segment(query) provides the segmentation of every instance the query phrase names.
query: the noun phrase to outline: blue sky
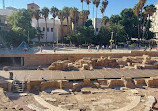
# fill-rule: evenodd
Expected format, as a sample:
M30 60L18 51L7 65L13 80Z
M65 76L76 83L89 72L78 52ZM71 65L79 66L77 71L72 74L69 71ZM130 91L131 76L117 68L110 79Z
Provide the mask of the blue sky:
M82 6L82 5L80 1L81 0L5 0L5 3L6 7L10 6L18 8L27 8L27 4L33 2L37 4L42 8L45 6L49 8L53 7L51 6L55 6L60 9L61 9L65 6L72 7L77 7L80 11ZM109 2L109 4L105 12L105 15L110 17L113 14L120 14L121 11L125 8L133 8L134 6L138 1L139 0L108 0ZM158 0L147 0L147 3L145 4L155 4ZM93 6L91 3L90 8L91 13L90 18L93 17ZM100 12L100 6L98 9L98 17L102 17L101 13ZM88 7L85 2L84 5L84 9L88 9ZM0 8L2 8L2 0L0 0Z

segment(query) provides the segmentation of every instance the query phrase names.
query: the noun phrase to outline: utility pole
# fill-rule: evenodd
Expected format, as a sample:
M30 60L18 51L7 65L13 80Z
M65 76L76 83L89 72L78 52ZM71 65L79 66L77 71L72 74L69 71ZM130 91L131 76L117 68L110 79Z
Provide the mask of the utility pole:
M5 9L5 1L3 0L3 9Z

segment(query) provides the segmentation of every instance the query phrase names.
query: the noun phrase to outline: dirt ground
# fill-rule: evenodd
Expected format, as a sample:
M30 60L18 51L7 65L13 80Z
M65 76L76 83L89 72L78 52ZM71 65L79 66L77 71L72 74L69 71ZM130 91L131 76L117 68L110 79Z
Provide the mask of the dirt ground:
M65 111L69 110L74 111L121 111L120 109L124 108L126 111L144 111L145 109L145 104L148 100L147 101L147 97L151 95L158 99L158 89L156 88L143 88L129 89L125 88L109 89L100 89L85 87L87 88L82 88L80 92L71 92L71 90L65 89L67 90L57 89L51 89L34 94L32 93L23 93L22 95L17 93L8 93L7 91L6 96L2 89L0 89L0 111L22 111L20 110L28 111L58 111L49 109L51 107L46 107L49 105L51 106L51 105L56 108L61 108ZM38 100L34 97L37 96L44 100L47 103L43 103L42 101L36 101ZM158 105L156 104L153 111L156 111ZM43 106L43 104L47 104L47 105ZM127 107L128 110L126 110Z

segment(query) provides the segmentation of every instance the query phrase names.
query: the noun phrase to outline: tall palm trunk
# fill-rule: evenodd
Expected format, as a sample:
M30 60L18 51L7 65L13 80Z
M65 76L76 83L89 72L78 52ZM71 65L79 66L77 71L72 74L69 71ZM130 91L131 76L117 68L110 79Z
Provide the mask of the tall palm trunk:
M69 32L69 18L67 16L67 35Z
M96 7L96 32L97 30L97 13L98 7Z
M46 29L46 43L47 41L47 21L45 17L45 21Z
M54 42L55 30L55 17L54 19L53 30L53 40Z
M63 42L63 21L61 21L61 38L62 36L61 40L62 38L62 44Z
M82 3L82 12L83 10L83 1Z
M138 30L138 47L139 45L140 33L140 28L139 21L139 17L137 17Z

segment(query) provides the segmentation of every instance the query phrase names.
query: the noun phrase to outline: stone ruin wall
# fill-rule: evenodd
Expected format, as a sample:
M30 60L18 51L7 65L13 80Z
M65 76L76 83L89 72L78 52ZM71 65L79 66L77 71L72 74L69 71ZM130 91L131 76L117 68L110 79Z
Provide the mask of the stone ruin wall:
M122 58L124 56L137 56L148 55L152 57L158 57L158 52L152 51L154 52L150 51L151 52L147 51L131 51L131 53L116 53L100 54L92 54L94 53L90 54L26 54L24 58L24 65L27 67L32 66L45 65L49 65L54 62L58 60L70 60L75 61L83 58L84 57L98 58L102 56L106 57L110 56L112 58Z
M106 86L106 88L126 87L129 88L141 88L142 86L151 87L158 87L158 77L143 78L137 79L133 79L129 77L124 77L120 79L98 79L94 81L95 80L84 79L86 80L78 81L61 80L45 81L26 81L25 88L26 91L40 91L45 90L50 88L65 89L72 89L72 91L76 91L84 87L92 87L99 88L103 86ZM11 82L5 83L0 83L0 87L1 87L6 91L11 91Z

